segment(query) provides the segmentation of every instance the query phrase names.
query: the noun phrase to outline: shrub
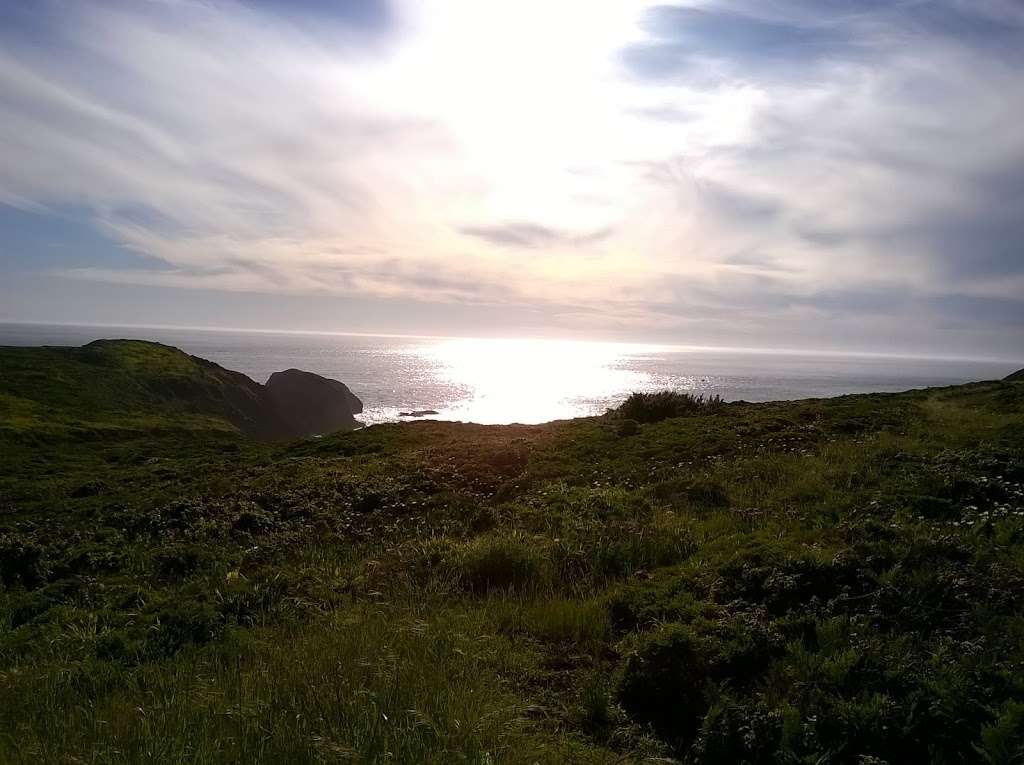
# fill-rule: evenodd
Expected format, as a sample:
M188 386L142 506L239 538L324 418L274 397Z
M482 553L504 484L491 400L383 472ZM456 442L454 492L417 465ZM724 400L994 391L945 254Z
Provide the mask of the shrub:
M3 610L6 611L10 626L15 628L41 617L52 609L68 604L81 596L83 588L80 583L70 580L59 580L59 581L17 593L11 593L3 604Z
M1024 702L1011 701L1006 703L1000 716L991 724L984 726L981 733L981 745L974 747L987 765L1012 765L1016 763L1024 762Z
M650 423L657 422L670 418L687 416L718 409L723 403L718 395L706 397L702 394L696 395L688 392L668 391L649 393L634 391L616 411L621 417L635 420L640 423Z
M97 479L85 482L73 490L70 494L70 498L83 498L92 497L101 494L106 491L108 487L105 482Z
M624 709L636 720L651 725L660 736L667 740L692 737L707 710L704 691L711 669L699 641L689 628L680 624L669 624L637 639L634 648L627 656L616 677L616 694Z
M232 530L237 533L247 534L255 536L270 532L277 526L277 522L272 514L264 510L255 507L251 509L242 510L232 522Z
M626 437L633 436L639 433L639 423L633 419L624 419L619 425L617 429L617 434L621 437Z
M720 604L738 600L762 604L771 614L780 615L793 611L805 612L816 607L822 607L840 597L855 597L853 602L867 606L860 598L877 586L869 569L855 560L844 560L837 555L830 560L827 553L793 549L758 542L740 546L719 564L715 579L710 584L709 594Z
M14 535L0 535L0 583L8 587L20 584L28 588L39 587L45 580L48 573L43 548L35 543Z
M87 543L72 550L64 561L55 566L53 573L55 579L79 574L94 575L98 572L111 572L120 570L123 564L123 553L118 549L112 549L108 544L91 544Z
M190 603L161 611L158 615L158 620L150 632L146 645L146 652L150 658L159 659L172 656L184 647L191 645L204 645L218 639L224 631L226 625L223 616L209 604Z
M97 658L109 661L119 662L130 665L138 661L144 650L143 642L133 638L120 631L111 631L98 637L95 648Z
M197 545L185 544L178 544L169 546L158 551L154 554L153 558L157 574L163 579L176 580L188 577L211 559L211 553Z
M543 561L540 553L529 541L519 535L507 537L487 537L474 540L465 550L461 563L461 574L464 585L477 594L484 594L495 590L523 592L536 587L542 577Z
M763 613L747 612L716 620L697 619L691 624L669 623L627 641L626 657L617 674L617 695L624 709L638 721L649 724L664 740L678 744L692 740L711 706L714 689L720 684L739 689L752 687L782 650L782 638L775 625L765 620Z
M762 707L744 705L725 699L712 706L702 724L693 748L694 759L708 765L732 765L737 762L749 765L772 765L780 761L779 748L782 737L783 716L780 712Z

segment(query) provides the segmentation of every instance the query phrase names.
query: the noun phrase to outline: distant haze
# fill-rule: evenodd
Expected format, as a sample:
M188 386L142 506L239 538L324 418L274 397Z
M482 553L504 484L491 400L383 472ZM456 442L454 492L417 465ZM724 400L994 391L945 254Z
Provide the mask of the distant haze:
M564 0L38 0L0 4L0 321L144 324L472 336L588 338L696 345L887 352L1008 358L1024 354L1024 5L1016 0L693 0L676 3Z

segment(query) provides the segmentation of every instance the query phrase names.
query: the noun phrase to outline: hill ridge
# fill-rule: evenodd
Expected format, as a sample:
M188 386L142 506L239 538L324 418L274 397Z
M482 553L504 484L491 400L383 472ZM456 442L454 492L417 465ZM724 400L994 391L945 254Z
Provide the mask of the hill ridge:
M129 423L140 414L188 429L227 427L263 440L295 438L359 427L353 414L363 408L360 400L341 382L302 371L304 385L283 395L241 373L163 343L132 339L100 339L81 346L9 347L0 349L3 371L0 375L0 392L9 410L59 409L68 422L88 422L100 416L109 421ZM302 417L293 416L295 398L302 402ZM317 389L317 395L310 396L310 388ZM0 423L5 409L0 407Z

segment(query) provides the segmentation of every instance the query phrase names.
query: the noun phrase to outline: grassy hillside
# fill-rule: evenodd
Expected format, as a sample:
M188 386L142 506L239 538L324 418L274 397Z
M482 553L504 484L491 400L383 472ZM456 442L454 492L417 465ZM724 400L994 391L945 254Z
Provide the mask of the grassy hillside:
M63 347L24 348L0 346L0 427L10 436L52 440L72 435L81 440L163 436L206 438L210 431L239 432L261 439L287 440L300 436L358 427L352 413L361 411L362 404L342 383L292 369L273 374L266 385L169 346L138 340L99 340L79 348Z
M180 431L245 429L259 414L259 386L249 378L165 345L142 341L100 340L81 347L0 348L0 425L10 436L12 431L36 435L72 433L80 437L125 437L125 431L150 432L155 429Z
M524 427L423 422L384 426L291 445L257 444L207 410L180 420L153 365L105 364L92 375L60 356L41 351L19 367L1 357L0 460L0 762L261 762L610 763L678 760L699 763L1016 763L1024 748L1024 383L1000 382L908 393L786 403L667 406L672 400L633 400L628 414ZM81 395L109 403L82 414Z

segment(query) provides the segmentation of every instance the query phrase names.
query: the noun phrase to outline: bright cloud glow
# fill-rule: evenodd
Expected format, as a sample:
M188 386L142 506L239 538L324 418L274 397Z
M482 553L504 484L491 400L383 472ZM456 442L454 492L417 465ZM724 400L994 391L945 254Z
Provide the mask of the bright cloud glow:
M330 4L157 0L45 0L0 30L0 205L86 218L125 255L125 263L70 262L47 271L77 280L195 289L481 306L571 329L667 337L675 341L754 344L784 333L788 346L858 337L889 342L896 321L903 345L973 345L978 337L1023 338L1024 136L1018 125L1023 106L1024 20L1017 5L1001 0L908 3L718 0L654 7L648 2L413 0L383 3L378 25ZM25 269L31 254L9 253Z

